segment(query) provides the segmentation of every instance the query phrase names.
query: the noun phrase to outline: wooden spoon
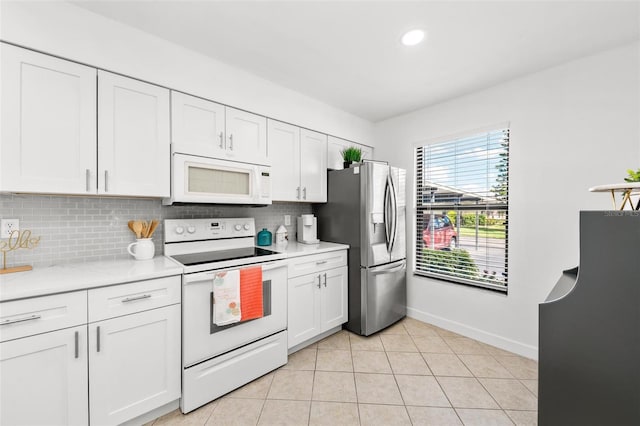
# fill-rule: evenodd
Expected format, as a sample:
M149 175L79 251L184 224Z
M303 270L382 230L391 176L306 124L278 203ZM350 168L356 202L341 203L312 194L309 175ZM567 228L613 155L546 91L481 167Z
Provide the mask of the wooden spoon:
M152 220L148 234L148 238L152 238L151 237L155 231L159 223L159 221L157 220Z
M135 233L134 229L133 228L134 221L133 220L129 220L131 221L128 221L128 226L131 231Z
M136 234L136 238L140 239L141 238L141 234L143 227L142 222L140 221L134 221L132 231Z

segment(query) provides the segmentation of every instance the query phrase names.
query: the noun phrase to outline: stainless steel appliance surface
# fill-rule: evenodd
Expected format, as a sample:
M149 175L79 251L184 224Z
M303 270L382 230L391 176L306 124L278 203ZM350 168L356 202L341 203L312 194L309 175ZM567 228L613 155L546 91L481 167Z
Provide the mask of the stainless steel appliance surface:
M181 409L183 413L189 412L287 363L287 277L285 255L254 246L255 223L252 218L216 219L190 219L164 220L165 239L164 248L166 255L183 266L182 290L182 388ZM260 265L262 272L263 317L221 326L214 324L214 281L217 274Z
M406 201L405 194L406 170L372 162L344 170L328 171L328 203L313 206L318 219L318 237L324 241L349 244L349 320L345 327L358 334L368 336L396 322L406 316L406 258L405 229Z

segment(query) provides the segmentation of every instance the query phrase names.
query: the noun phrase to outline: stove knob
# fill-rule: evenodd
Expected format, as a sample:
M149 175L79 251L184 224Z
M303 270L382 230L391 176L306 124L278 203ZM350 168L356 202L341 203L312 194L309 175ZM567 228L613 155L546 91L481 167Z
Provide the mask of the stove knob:
M234 228L236 231L240 231L242 228L242 226L238 224L237 223L234 227Z
M175 229L175 233L180 235L184 233L184 228L181 226L177 226Z
M244 224L244 230L247 230L247 232L250 228L249 224Z
M189 226L188 228L187 226L187 232L191 234L193 234L196 230L197 229L193 226Z

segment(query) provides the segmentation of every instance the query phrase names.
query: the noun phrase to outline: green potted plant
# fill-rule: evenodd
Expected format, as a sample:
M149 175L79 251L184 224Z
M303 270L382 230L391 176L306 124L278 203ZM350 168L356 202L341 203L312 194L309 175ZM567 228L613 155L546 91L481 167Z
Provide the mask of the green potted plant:
M640 167L635 173L632 169L628 169L627 171L629 176L624 179L624 180L629 183L640 182Z
M353 146L344 148L340 151L343 158L343 168L349 168L353 162L359 163L361 159L362 152L360 148Z

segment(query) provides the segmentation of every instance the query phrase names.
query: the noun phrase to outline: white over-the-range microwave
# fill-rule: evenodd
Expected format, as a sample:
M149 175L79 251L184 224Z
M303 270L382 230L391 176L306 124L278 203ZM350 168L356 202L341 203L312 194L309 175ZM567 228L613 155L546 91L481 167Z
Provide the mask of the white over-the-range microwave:
M265 166L184 154L174 153L172 157L171 180L171 197L163 200L163 204L168 205L176 203L203 203L265 205L271 204L271 190L270 167Z

